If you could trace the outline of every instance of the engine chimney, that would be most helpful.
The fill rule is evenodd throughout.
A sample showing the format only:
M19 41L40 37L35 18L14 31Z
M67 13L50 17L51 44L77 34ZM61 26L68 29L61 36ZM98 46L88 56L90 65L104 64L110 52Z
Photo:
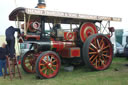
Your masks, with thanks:
M38 0L37 8L45 8L46 7L45 0Z

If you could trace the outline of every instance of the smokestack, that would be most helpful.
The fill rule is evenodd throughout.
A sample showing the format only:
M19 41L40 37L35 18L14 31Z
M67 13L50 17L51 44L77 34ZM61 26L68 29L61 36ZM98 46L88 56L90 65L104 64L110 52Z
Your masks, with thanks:
M46 8L45 0L38 0L37 8Z

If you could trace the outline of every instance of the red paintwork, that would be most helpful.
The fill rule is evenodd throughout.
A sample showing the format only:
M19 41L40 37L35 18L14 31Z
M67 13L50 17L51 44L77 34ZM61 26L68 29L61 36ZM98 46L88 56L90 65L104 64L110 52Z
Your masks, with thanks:
M19 43L23 43L24 42L22 37L19 37L18 40Z
M110 34L107 34L107 37L110 38L111 38Z
M63 49L64 47L64 43L60 41L52 41L52 46L51 44L52 48L56 48L56 51L59 51Z
M76 32L64 32L64 40L69 41L74 41L78 38L75 37L77 36Z
M88 22L83 24L82 23L80 30L80 37L82 41L82 42L86 42L84 41L88 38L87 37L93 34L96 34L97 33L97 29L93 23Z
M29 22L28 26L28 30L31 32L35 32L35 30L32 26L33 22Z
M27 35L23 38L25 38L25 40L32 39L40 40L40 35Z
M77 48L71 48L71 52L70 52L72 57L80 57L80 48L76 47Z
M61 55L63 58L67 58L80 57L80 48L76 47L71 47L73 48L66 48L62 50Z
M55 76L59 71L61 63L60 62L59 58L57 57L58 56L52 53L48 53L43 56L41 58L39 62L38 68L41 75L46 78L51 78ZM47 58L47 61L45 57L47 57L48 56L52 56L54 60L55 60L57 61L53 63L53 61L49 61ZM53 65L57 65L56 66L56 70L55 68L54 71L49 71L50 73L46 74L45 73L46 69L47 71L48 72L48 70L52 70L53 68ZM50 66L47 64L51 64L52 66L52 67L48 67ZM41 71L43 69L44 68L46 68L45 70ZM43 65L40 64L45 64ZM45 59L45 63L44 61ZM43 68L42 68L42 67L43 67Z
M63 49L60 53L60 55L64 58L71 58L70 53L70 49L68 48Z
M52 48L56 48L56 51L61 51L65 48L68 48L76 46L75 45L75 43L73 42L68 42L56 41L51 41L52 46L51 44Z
M30 21L32 22L29 22L28 26L28 30L31 32L36 32L40 26L40 23L36 21L34 22Z

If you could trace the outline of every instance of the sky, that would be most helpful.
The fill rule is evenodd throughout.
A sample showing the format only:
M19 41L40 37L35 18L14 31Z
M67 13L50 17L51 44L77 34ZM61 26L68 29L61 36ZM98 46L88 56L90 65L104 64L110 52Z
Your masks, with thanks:
M75 13L87 14L94 15L105 16L118 17L122 18L122 22L111 22L111 26L115 27L115 29L123 29L127 30L128 28L128 14L127 10L128 6L127 4L127 0L45 0L46 2L47 8L45 9L57 11L61 11ZM9 21L8 17L11 11L17 7L21 7L34 8L37 4L38 0L0 0L0 12L1 10L0 15L0 35L4 35L5 33L5 29L11 25L15 26L15 22Z

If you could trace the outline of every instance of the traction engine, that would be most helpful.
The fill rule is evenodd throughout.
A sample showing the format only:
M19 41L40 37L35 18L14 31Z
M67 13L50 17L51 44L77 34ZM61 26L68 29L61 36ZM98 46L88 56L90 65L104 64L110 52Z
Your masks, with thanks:
M9 16L9 19L13 21L19 21L17 22L21 24L21 27L18 23L18 27L21 28L22 32L21 36L19 38L19 42L22 43L26 43L31 44L29 51L25 53L22 57L21 64L24 71L28 73L36 73L39 77L44 78L50 78L55 77L58 73L61 66L61 64L71 64L75 65L80 64L84 64L88 66L90 68L94 70L98 70L98 71L107 69L110 65L112 61L113 51L113 47L111 42L110 39L114 31L114 27L110 27L110 21L121 21L121 19L119 18L107 17L88 15L79 14L62 12L50 11L36 8L32 9L28 8L20 8L22 7L14 9ZM102 23L105 20L107 23L104 27Z

